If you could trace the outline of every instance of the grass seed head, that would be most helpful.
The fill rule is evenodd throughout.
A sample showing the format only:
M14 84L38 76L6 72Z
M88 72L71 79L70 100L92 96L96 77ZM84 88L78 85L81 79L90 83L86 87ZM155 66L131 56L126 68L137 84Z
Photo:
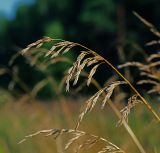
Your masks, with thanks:
M91 70L89 74L87 82L87 86L89 86L91 82L91 80L96 71L100 64L98 64L94 66Z
M126 107L125 107L120 111L121 113L121 119L119 121L117 125L120 125L124 122L122 121L127 121L128 123L128 115L129 115L132 108L135 107L136 104L142 103L142 101L138 99L138 95L134 95L128 99L128 103Z

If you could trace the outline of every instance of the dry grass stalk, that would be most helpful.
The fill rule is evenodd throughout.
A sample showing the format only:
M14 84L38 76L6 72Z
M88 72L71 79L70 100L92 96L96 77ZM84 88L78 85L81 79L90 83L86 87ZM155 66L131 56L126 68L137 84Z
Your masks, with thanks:
M137 13L135 12L133 12L136 17L143 23L145 24L143 25L145 25L149 28L152 33L158 37L160 37L160 33L155 26L142 17Z
M98 62L102 60L103 61L99 56L95 56L94 58L93 56L93 59L87 63L87 66L90 66L97 63Z
M154 93L152 92L160 94L160 73L159 69L160 63L159 58L160 60L160 52L158 52L158 53L150 55L147 59L148 64L145 64L145 67L148 67L147 71L144 70L139 68L141 72L140 74L147 77L151 81L148 81L148 79L138 82L141 84L149 82L148 83L148 84L152 84L154 85L151 90L148 91L148 93ZM160 33L155 26L146 20L138 14L135 11L134 13L140 20L140 21L146 25L154 35L160 38ZM159 40L154 40L146 44L148 46L152 45L159 44L160 42Z
M31 138L40 134L44 134L45 136L49 136L53 135L55 139L59 136L63 134L64 133L70 133L74 131L75 130L63 129L51 129L47 130L41 130L29 135L25 136L26 137L19 142L17 143L20 144L24 142L29 138Z
M76 70L75 77L74 75L75 79L75 81L74 79L73 85L76 85L78 81L80 74L88 62L92 60L92 58L91 57L87 58L81 63L83 64L77 65Z
M80 67L80 63L83 58L87 55L87 52L83 52L85 51L81 52L82 53L78 56L76 61L73 65L68 71L68 72L66 80L66 91L69 91L70 84L70 80L71 80L74 75L75 77L75 73L76 73L78 68Z
M141 85L142 84L149 84L158 85L158 83L156 81L148 79L149 80L141 80L136 83Z
M130 66L139 68L139 70L146 71L150 71L149 68L149 66L139 62L127 62L118 66L119 69L123 68L128 67Z
M148 91L149 94L153 93L157 93L160 94L160 85L156 85L158 86L153 86L151 90Z
M76 126L76 130L78 128L85 114L89 112L93 109L96 104L96 101L97 103L99 97L100 97L103 92L107 93L106 94L106 95L102 103L101 109L102 107L103 109L105 105L107 101L108 101L112 94L114 89L119 85L122 84L126 84L126 82L124 81L116 81L111 84L112 85L107 86L100 90L96 93L90 98L88 98L90 99L86 101L86 104L84 110L80 113L78 122Z
M96 63L96 65L102 63L104 63L111 67L116 73L121 78L124 80L122 84L126 83L135 93L143 103L144 104L145 104L149 111L151 111L157 120L160 121L160 117L158 115L152 108L150 105L141 95L136 89L130 82L130 81L125 78L110 62L102 57L98 54L92 50L80 44L66 41L60 41L60 42L54 45L49 52L44 55L48 56L53 57L60 55L69 51L72 46L77 46L83 48L83 50L86 50L85 53L81 53L78 57L76 61L73 65L68 71L68 73L66 79L66 91L69 91L71 78L72 79L74 79L74 81L73 85L77 84L77 82L81 73L81 72L87 65L89 66ZM83 111L79 116L79 120L77 124L76 129L76 131L85 114L91 111L94 107L98 99L101 95L107 88L107 94L103 103L104 106L106 102L110 97L111 96L114 89L117 85L117 83L115 86L115 81L112 85L111 87L110 85L108 90L107 87L101 89L86 102L86 106ZM122 123L131 136L135 143L139 149L141 153L145 153L144 149L143 148L131 130L127 125L126 122L124 122ZM117 109L110 103L109 103L112 108L118 117L120 116L118 112L117 114ZM140 68L144 69L144 64L135 62L138 64ZM93 73L96 69L90 71L92 75L89 75L89 80L93 75ZM149 70L147 70L143 71L148 73ZM85 55L88 55L86 59L85 56ZM60 51L58 50L61 49Z
M70 139L69 140L65 145L64 151L65 150L66 150L73 144L82 137L85 137L85 140L80 143L76 149L76 153L77 153L83 148L89 149L90 148L94 145L98 143L99 142L103 142L107 145L98 153L102 153L102 151L113 153L125 153L124 151L114 144L104 138L82 131L71 129L50 129L48 130L41 130L29 135L25 136L26 137L17 144L19 144L23 143L28 139L36 136L40 134L44 134L44 136L49 137L47 136L52 136L56 139L57 138L63 134L72 134L75 136Z
M86 105L83 111L80 113L78 122L75 129L79 129L78 128L85 114L91 111L95 105L100 95L101 95L105 88L104 88L100 90L90 98L88 98L90 99L86 101Z
M154 40L152 41L151 41L145 44L146 46L150 46L160 44L160 40Z
M153 62L149 64L148 63L149 68L160 66L160 61L155 61L157 62Z
M65 46L66 46L67 51L68 52L69 51L71 47L67 47L70 46L78 46L86 50L86 52L90 54L91 56L96 57L98 56L101 61L102 61L111 67L123 80L127 82L127 83L134 92L139 95L143 102L147 107L154 115L160 122L160 118L157 114L152 108L150 105L140 94L134 87L119 71L107 60L102 57L92 50L80 44L72 42L59 40L60 42L54 45L54 46L50 49L54 51L54 55L56 51L55 49L58 47L62 47ZM85 59L81 65L80 65L77 70L77 62L75 62L75 64L69 71L68 76L66 80L66 85L67 83L66 90L67 91L69 91L69 87L70 87L69 83L73 76L75 77L74 86L77 82L79 77L79 75L81 72L81 71L90 60L91 62L91 58L87 58L89 59ZM22 50L22 53L28 51L30 48L35 47L39 47L41 43L48 42L54 40L54 39L47 37L46 41L45 39L38 40L37 42L33 43L30 45L28 45L26 49ZM46 53L46 56L48 56L53 53L49 51L50 52ZM59 51L55 54L59 55ZM62 55L63 54L65 51L62 51ZM64 47L64 50L65 50L65 47ZM75 75L76 72L76 77ZM74 76L73 74L74 72Z
M151 54L147 59L148 62L152 62L150 61L160 58L160 52L159 52L155 54Z
M100 64L95 65L93 68L92 68L88 77L87 86L89 86L91 82L91 80L96 71Z
M137 67L140 71L140 75L143 76L148 77L145 79L143 79L137 82L137 84L149 84L154 85L151 90L148 91L148 93L158 93L159 95L160 91L160 70L159 72L160 61L157 61L153 62L153 60L158 60L160 57L158 52L157 54L153 54L148 57L147 59L147 63L144 64L139 62L128 62L124 64L117 66L120 68L128 67L129 66L133 66Z
M156 73L153 71L151 72L141 72L140 74L141 76L145 76L151 79L157 80L157 82L160 78L159 79L160 73Z
M128 84L124 81L116 81L114 82L110 85L109 85L105 91L106 93L106 95L103 101L102 100L102 104L101 108L103 109L105 107L106 103L110 98L113 92L116 87L122 84Z
M136 83L141 85L144 84L152 84L152 86L153 84L152 89L151 88L148 92L149 94L153 93L157 93L160 94L160 83L156 82L158 81L151 80L147 79L149 80L141 80Z
M121 124L125 121L128 122L128 115L129 115L132 108L135 107L136 104L142 103L142 101L138 99L138 95L134 95L128 99L128 103L126 107L123 108L120 112L121 112L121 116L122 116L117 125L123 125Z

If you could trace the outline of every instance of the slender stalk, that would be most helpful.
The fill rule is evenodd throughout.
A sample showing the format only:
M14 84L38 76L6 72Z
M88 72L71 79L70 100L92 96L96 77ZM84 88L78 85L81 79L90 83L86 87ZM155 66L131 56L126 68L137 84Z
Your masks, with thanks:
M137 147L141 153L146 153L146 152L136 136L130 127L126 122L127 121L123 121L123 123L122 123L124 127L130 136ZM108 103L109 105L112 109L118 118L121 119L121 115L119 111L111 100L109 100ZM102 88L97 81L93 78L92 77L92 82L95 87L99 90L103 89ZM105 99L105 95L106 96L104 92L103 91L102 95Z
M104 62L112 68L125 82L126 80L126 82L135 93L139 96L142 101L150 111L152 114L153 112L153 114L158 121L159 122L160 122L160 118L159 116L154 110L151 106L136 89L130 82L128 79L126 79L120 71L117 71L119 70L115 68L109 61L98 54L94 51L90 49L85 46L82 45L78 43L74 43L81 47L86 49L92 54L98 56L100 56Z

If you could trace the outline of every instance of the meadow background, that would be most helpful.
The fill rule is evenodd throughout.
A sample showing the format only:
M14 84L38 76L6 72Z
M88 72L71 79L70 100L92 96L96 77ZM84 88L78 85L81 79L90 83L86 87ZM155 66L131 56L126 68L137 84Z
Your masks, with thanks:
M22 144L17 144L24 136L38 130L54 128L74 128L80 111L83 104L90 94L95 93L95 88L92 87L88 89L81 90L77 87L68 94L62 85L63 73L70 65L70 61L74 60L77 53L73 52L67 56L70 60L66 63L59 63L55 66L53 65L46 69L40 63L33 66L34 59L27 58L20 56L11 64L9 62L17 52L31 43L45 36L63 39L81 43L92 49L96 50L99 54L108 59L115 65L119 65L128 61L135 61L145 62L146 57L151 54L159 52L158 46L145 46L144 44L157 38L133 15L132 11L136 11L142 16L153 24L158 28L159 24L160 4L159 0L136 0L132 1L128 0L82 0L78 1L74 0L7 0L0 3L0 13L0 153L47 153L62 152L65 142L69 137L65 136L58 138L56 142L52 137L45 137L41 135L29 140ZM112 111L109 106L102 110L97 106L92 112L86 116L80 127L83 130L106 138L130 153L137 153L139 152L132 140L123 127L116 127L117 118ZM159 126L144 106L139 106L131 112L129 119L129 124L137 136L147 153L160 153L160 141ZM159 112L160 110L159 99L159 95L155 94L147 95L147 91L152 86L140 86L136 85L137 80L141 79L139 72L135 69L128 69L123 71L125 75ZM127 90L117 89L112 100L119 110L125 106L130 91ZM100 69L95 77L101 85L105 82L111 82L116 76L108 69ZM38 90L36 85L43 80L47 82L43 88ZM94 152L94 148L90 150L84 150L81 152Z

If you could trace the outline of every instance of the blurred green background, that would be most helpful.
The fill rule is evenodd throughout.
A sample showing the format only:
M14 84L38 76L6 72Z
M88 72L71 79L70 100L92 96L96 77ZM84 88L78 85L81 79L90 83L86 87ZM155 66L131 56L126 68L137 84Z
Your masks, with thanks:
M144 44L149 41L157 39L132 13L134 10L157 27L160 25L159 14L160 16L160 0L154 0L78 0L7 0L1 1L0 6L0 117L0 153L48 153L61 152L64 145L63 138L56 142L51 138L46 138L40 136L17 146L17 142L23 138L26 134L34 132L41 129L60 128L74 128L80 108L87 97L94 89L87 91L83 90L80 95L71 91L71 97L67 97L59 86L63 77L63 73L70 64L65 63L61 63L56 66L52 66L47 69L42 69L41 65L31 66L28 60L21 56L17 58L11 66L9 63L10 59L18 52L29 44L45 36L67 40L80 43L94 50L110 61L115 65L123 63L127 61L138 60L143 62L146 56L159 51L157 47L146 47ZM85 120L81 128L85 131L102 136L121 147L129 153L138 153L139 151L125 131L123 127L115 128L117 119L109 108L103 111L97 108ZM160 153L159 126L153 121L151 116L147 110L141 107L131 113L129 121L133 130L137 135L142 144L148 153ZM105 74L103 70L99 70L96 77L102 83L112 76L110 69L105 69ZM115 93L117 98L113 99L116 103L118 109L123 108L128 95ZM135 83L138 79L138 73L135 69L129 79ZM76 52L73 52L68 56L71 61L75 58ZM149 101L154 102L156 98L145 95ZM86 96L81 96L82 93Z

